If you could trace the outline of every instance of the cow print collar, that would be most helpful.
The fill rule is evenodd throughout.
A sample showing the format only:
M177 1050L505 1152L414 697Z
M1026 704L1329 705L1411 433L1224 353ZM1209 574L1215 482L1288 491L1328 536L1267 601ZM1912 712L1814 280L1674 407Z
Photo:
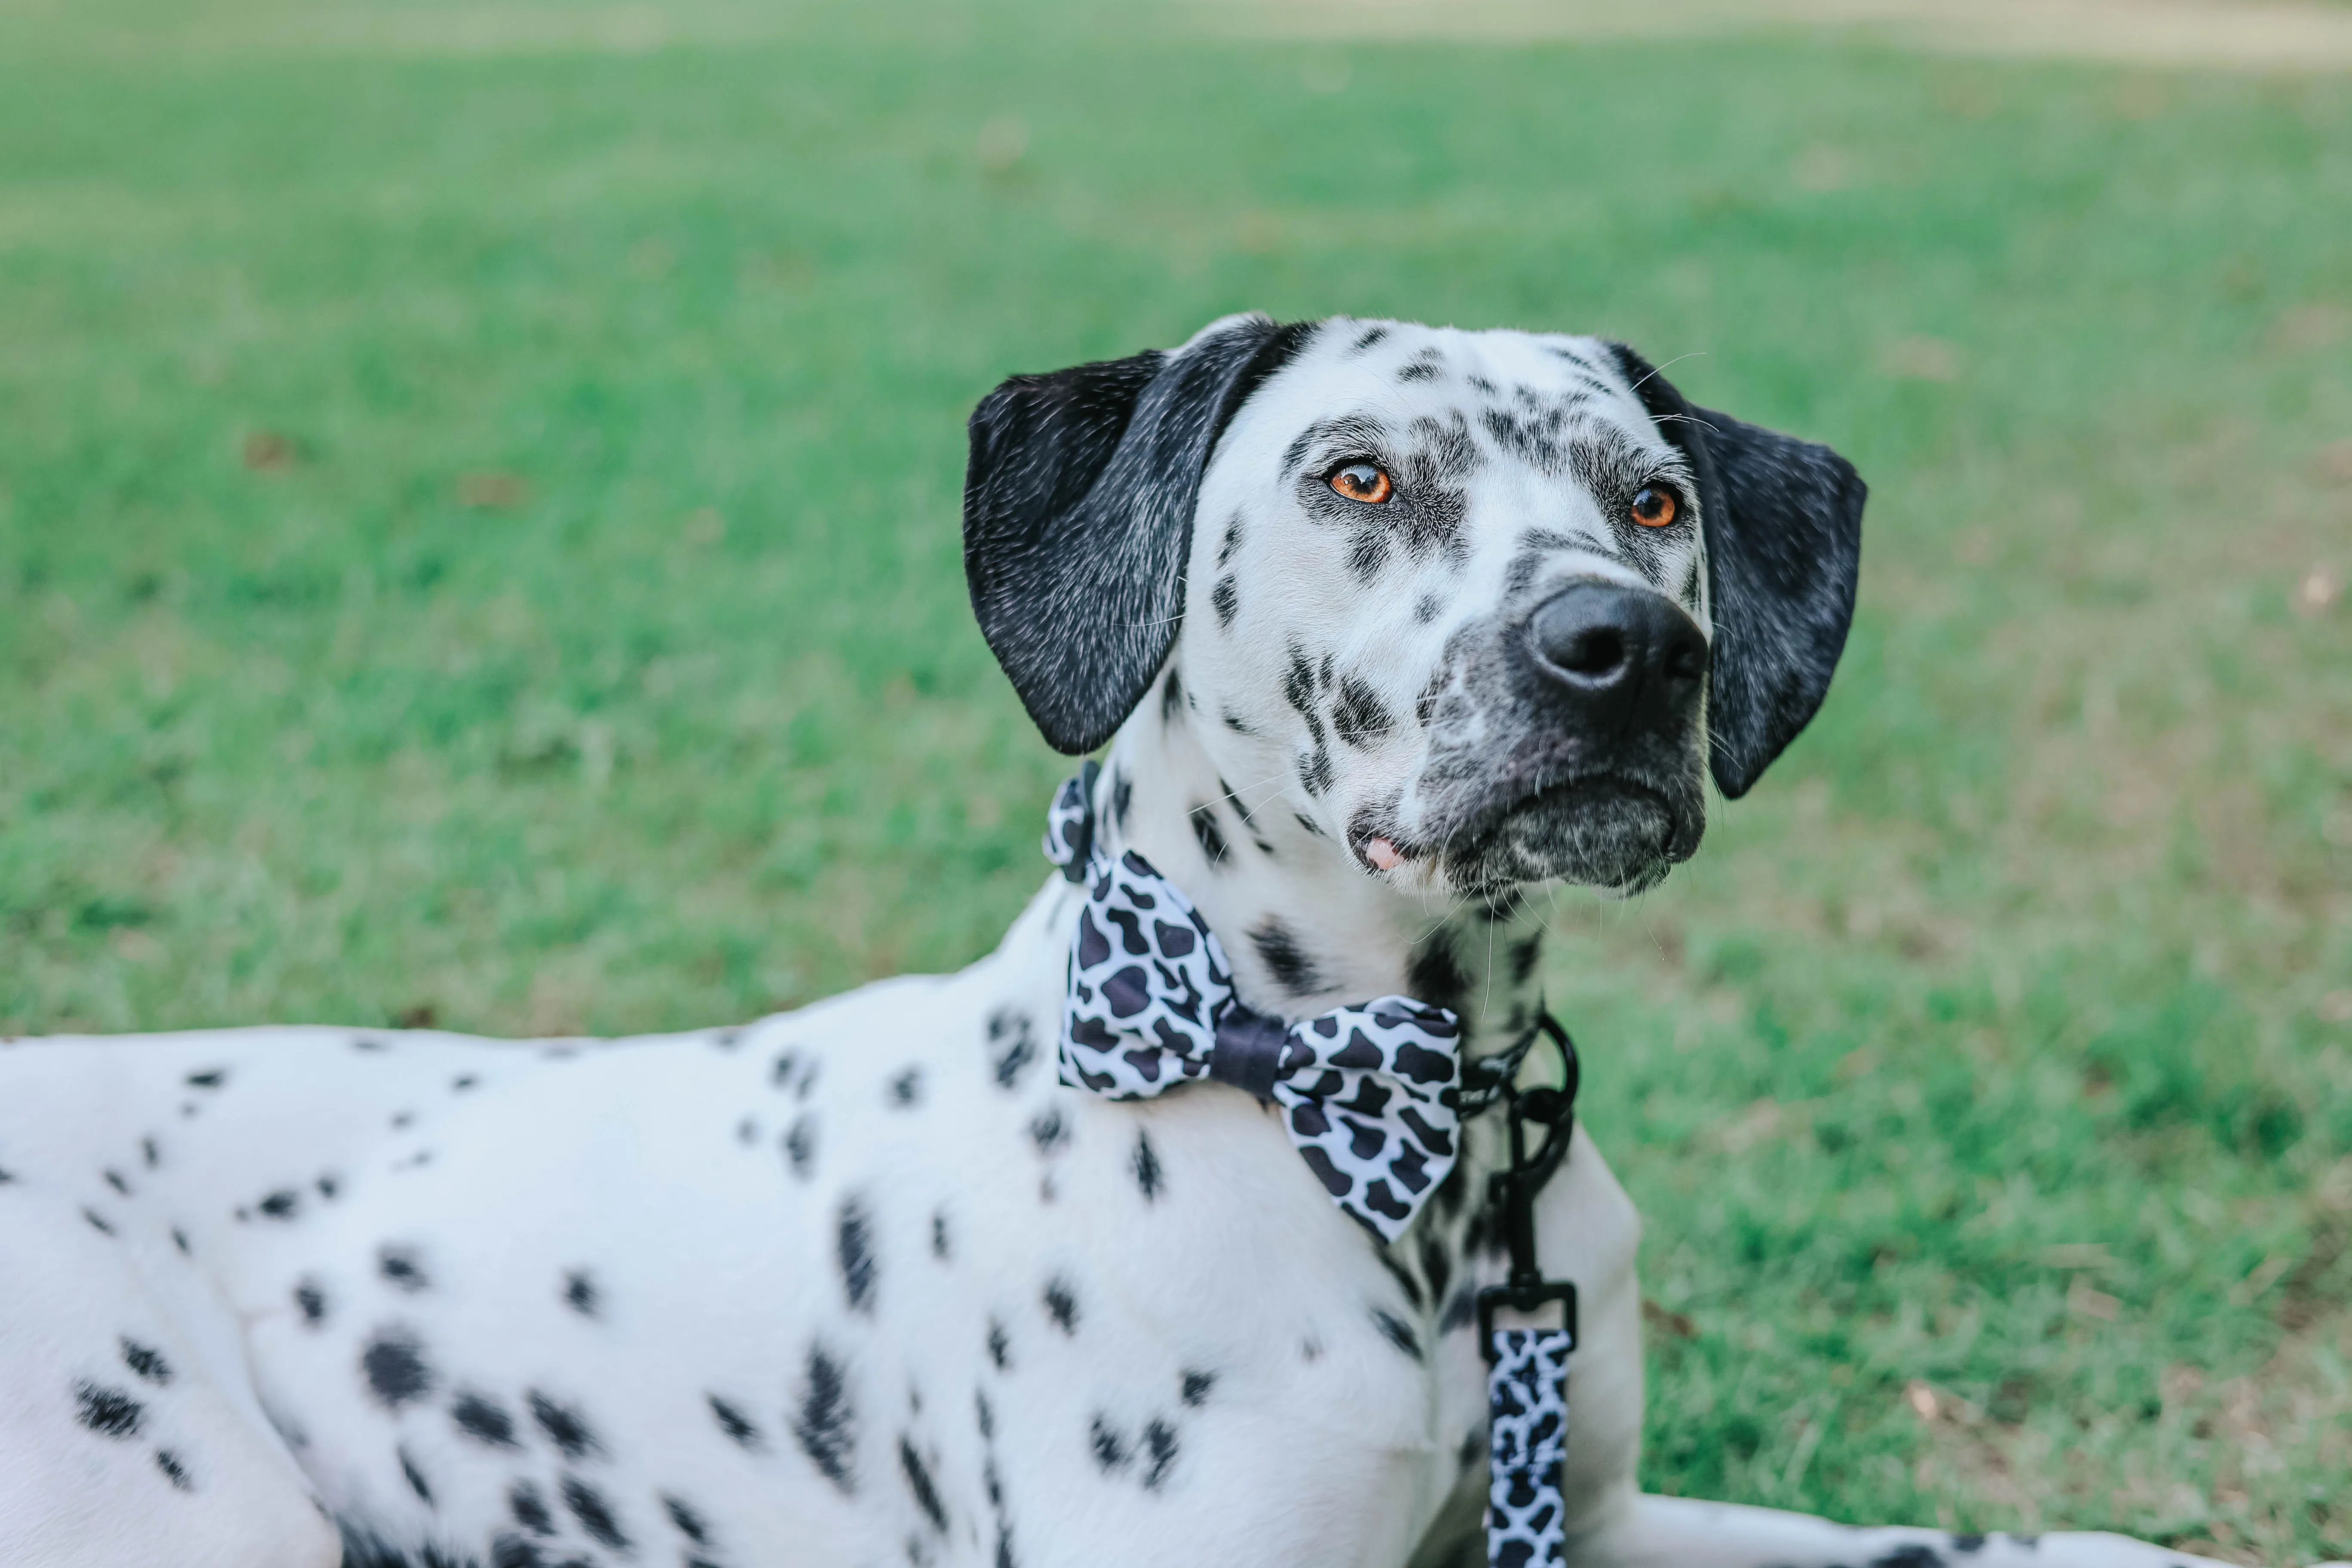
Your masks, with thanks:
M1223 947L1187 898L1139 855L1129 849L1113 858L1096 843L1095 763L1061 787L1050 811L1044 851L1087 896L1071 950L1058 1058L1062 1082L1115 1099L1151 1098L1191 1079L1212 1079L1243 1089L1280 1110L1292 1141L1338 1206L1386 1243L1398 1237L1456 1162L1461 1106L1461 1023L1453 1011L1391 994L1292 1023L1257 1012L1238 1000Z

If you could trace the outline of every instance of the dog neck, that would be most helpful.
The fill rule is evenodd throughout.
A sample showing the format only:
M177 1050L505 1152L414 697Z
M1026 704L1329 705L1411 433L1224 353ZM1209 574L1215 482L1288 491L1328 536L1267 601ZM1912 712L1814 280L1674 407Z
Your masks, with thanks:
M1452 1009L1463 1019L1466 1057L1507 1048L1538 1016L1541 924L1518 899L1505 907L1401 891L1360 867L1345 845L1294 813L1286 798L1286 779L1223 776L1198 733L1199 718L1181 700L1164 701L1156 690L1114 738L1098 785L1097 817L1108 849L1135 849L1186 894L1220 940L1243 1002L1260 1012L1293 1019L1393 994Z

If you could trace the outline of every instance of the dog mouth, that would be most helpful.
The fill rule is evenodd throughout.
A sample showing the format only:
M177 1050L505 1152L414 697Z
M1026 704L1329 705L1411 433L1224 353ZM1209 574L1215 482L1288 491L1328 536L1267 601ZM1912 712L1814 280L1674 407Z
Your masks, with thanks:
M1467 894L1492 894L1529 883L1565 880L1628 897L1650 889L1696 851L1704 823L1696 798L1680 809L1668 793L1645 781L1614 773L1600 773L1558 782L1496 804L1449 837L1438 859L1453 886Z

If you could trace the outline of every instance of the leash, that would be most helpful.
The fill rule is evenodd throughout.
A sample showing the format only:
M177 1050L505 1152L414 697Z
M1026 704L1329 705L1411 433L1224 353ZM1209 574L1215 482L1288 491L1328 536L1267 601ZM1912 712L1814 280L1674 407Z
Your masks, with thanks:
M1511 1263L1507 1283L1481 1289L1475 1303L1481 1348L1489 1367L1490 1479L1486 1527L1489 1568L1559 1568L1565 1542L1562 1473L1568 1428L1566 1376L1578 1330L1578 1298L1574 1283L1545 1279L1537 1258L1533 1211L1537 1195L1565 1158L1571 1134L1580 1065L1571 1038L1548 1010L1539 1010L1538 1022L1512 1048L1468 1066L1461 1106L1465 1118L1500 1101L1505 1112L1509 1163L1489 1176L1489 1204L1502 1227ZM1563 1080L1559 1088L1518 1088L1517 1075L1539 1037L1552 1040L1563 1058ZM1496 1308L1531 1314L1554 1302L1563 1310L1560 1328L1496 1328ZM1528 1151L1529 1125L1542 1128L1542 1142Z

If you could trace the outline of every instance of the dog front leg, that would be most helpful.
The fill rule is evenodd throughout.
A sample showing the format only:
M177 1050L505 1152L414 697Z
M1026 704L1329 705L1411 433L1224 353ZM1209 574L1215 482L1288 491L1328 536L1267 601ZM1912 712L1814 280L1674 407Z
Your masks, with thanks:
M2031 1536L1956 1534L1916 1528L1843 1526L1821 1518L1765 1508L1645 1494L1635 1497L1596 1532L1570 1543L1570 1561L1580 1568L2223 1568L2213 1561L2116 1534L2077 1531Z

